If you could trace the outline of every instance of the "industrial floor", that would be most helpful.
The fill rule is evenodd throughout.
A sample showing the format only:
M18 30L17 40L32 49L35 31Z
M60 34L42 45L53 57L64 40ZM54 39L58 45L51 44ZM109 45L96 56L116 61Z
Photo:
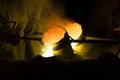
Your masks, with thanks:
M98 80L98 79L102 80L106 79L108 80L110 79L115 80L119 80L120 78L119 71L120 73L120 59L114 55L108 55L96 60L87 60L69 61L65 61L61 60L56 57L46 58L40 57L42 56L37 56L33 59L28 61L14 61L0 60L0 79L6 80L10 79L11 80L20 80L25 79L30 80L28 79L37 80L35 79L44 80L65 80L72 79L70 80L88 79L92 79Z

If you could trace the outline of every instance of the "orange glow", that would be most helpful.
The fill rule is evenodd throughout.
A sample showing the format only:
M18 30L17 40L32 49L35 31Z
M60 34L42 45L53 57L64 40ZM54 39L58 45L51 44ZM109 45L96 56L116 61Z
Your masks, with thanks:
M72 22L68 23L65 27L65 28L71 38L76 39L78 39L81 35L82 33L82 29L81 25L75 22Z
M51 28L43 34L42 39L42 43L43 41L44 45L51 45L57 43L59 41L63 38L66 31L63 27L59 26L55 26L57 27L53 27Z
M42 37L42 41L44 45L43 53L42 56L45 57L50 57L55 55L53 49L53 45L58 42L62 39L64 38L64 34L67 32L69 36L73 39L79 39L82 33L82 28L80 24L71 20L65 19L62 20L64 21L60 21L59 19L59 24L58 25L60 25L60 26L50 27L50 29L49 29L44 33ZM57 24L55 21L55 19L54 19L50 21L51 26L53 25L57 25ZM71 43L72 48L74 49L77 44L78 43ZM57 55L59 55L58 53Z
M73 21L68 21L66 24L65 28L71 38L76 40L79 39L83 31L82 30L82 26L80 24ZM78 43L71 43L72 48L74 49L75 47Z
M55 26L57 27L53 27L51 28L43 34L42 39L42 41L44 45L44 50L42 56L45 57L49 57L54 56L53 52L52 45L58 42L63 38L66 31L63 27L59 26Z

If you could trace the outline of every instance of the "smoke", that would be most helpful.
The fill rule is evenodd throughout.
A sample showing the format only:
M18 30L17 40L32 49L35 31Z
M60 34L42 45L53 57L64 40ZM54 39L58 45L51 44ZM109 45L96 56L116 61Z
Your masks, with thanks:
M42 33L46 31L47 29L53 26L59 25L61 22L64 15L64 10L63 5L59 2L61 1L56 0L58 1L54 0L34 0L34 9L32 4L29 8L31 8L29 9L28 10L28 15L30 15L29 17L28 28L27 26L26 30L29 34L30 31L32 33L34 29L36 32L40 32ZM31 15L31 11L29 10L32 10L32 14ZM31 4L30 1L29 3ZM33 8L33 11L32 9ZM34 24L36 25L33 25Z
M11 0L13 1L5 0L0 0L0 14L1 16L6 18L7 20L14 21L16 22L16 26L14 28L13 33L20 33L21 36L36 35L35 33L40 33L42 35L45 31L51 27L55 26L59 26L63 24L64 14L64 7L61 3L60 0ZM0 49L4 49L0 51L0 58L15 60L21 60L30 59L36 56L36 55L40 55L42 52L42 44L41 46L40 42L34 41L29 41L31 40L25 41L23 39L22 43L20 40L20 43L18 45L14 46L12 44L4 43ZM11 29L13 25L10 24L9 26L10 28ZM5 54L6 53L8 54Z
M59 0L32 0L35 2L29 2L29 0L28 1L30 6L28 7L27 5L27 13L29 14L27 14L29 18L28 20L27 27L25 29L25 34L41 33L41 35L47 30L52 27L56 26L60 26L64 25L64 21L63 21L65 17L64 14L64 7ZM35 41L29 41L27 45L28 45L28 48L26 53L30 55L29 56L28 59L32 57L35 57L37 55L41 55L43 53L42 50L43 47L39 42ZM28 51L28 49L31 53L31 56Z

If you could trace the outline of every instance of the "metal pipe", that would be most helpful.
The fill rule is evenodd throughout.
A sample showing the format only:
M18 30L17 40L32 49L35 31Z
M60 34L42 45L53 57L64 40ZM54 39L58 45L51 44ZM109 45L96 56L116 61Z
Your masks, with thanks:
M110 44L120 44L120 40L70 40L70 42L77 43L97 43Z
M120 40L108 39L102 39L104 40L100 39L100 40L93 39L89 40L69 40L71 44L72 43L97 43L110 44L120 44ZM40 41L40 43L42 38L30 37L21 37L18 39L29 40L33 40Z

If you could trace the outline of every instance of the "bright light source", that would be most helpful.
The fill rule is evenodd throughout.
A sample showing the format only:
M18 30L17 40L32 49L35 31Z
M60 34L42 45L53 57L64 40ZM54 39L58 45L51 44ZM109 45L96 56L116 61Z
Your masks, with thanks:
M75 22L70 22L72 23L67 24L65 28L71 38L76 39L77 39L81 36L82 32L82 28L80 24Z
M45 57L50 57L54 56L52 46L47 46L42 49L43 54L40 56Z
M74 49L75 47L78 43L71 43L72 48Z
M80 24L79 24L75 22L71 21L69 22L65 25L63 27L59 26L52 27L45 32L42 37L42 41L44 45L44 48L42 56L44 57L48 57L55 56L55 54L53 50L53 47L52 46L56 44L58 42L65 37L65 33L67 32L69 36L73 39L79 39L82 33L82 29ZM67 48L68 46L65 46L65 48L62 52L61 50L62 53L58 52L61 54L64 53L65 54L69 53L68 54L72 55L70 54L72 54L72 50L71 50L68 49L70 49L71 49L69 45L69 47L70 48ZM72 48L73 49L74 49L77 44L78 43L71 43ZM66 45L68 44L62 43L62 45ZM66 50L69 50L68 52L66 53L63 52L66 52ZM57 55L59 55L58 53Z
M52 46L56 43L58 42L63 38L64 38L65 33L66 31L63 27L59 26L55 26L57 27L53 27L51 28L43 34L42 39L43 45L44 43L44 48L42 56L45 57L49 57L54 56L53 50Z
M80 24L75 22L71 22L67 24L65 28L66 28L66 30L71 38L77 40L75 39L79 39L82 34L82 28ZM71 43L72 48L74 49L75 47L78 43Z

